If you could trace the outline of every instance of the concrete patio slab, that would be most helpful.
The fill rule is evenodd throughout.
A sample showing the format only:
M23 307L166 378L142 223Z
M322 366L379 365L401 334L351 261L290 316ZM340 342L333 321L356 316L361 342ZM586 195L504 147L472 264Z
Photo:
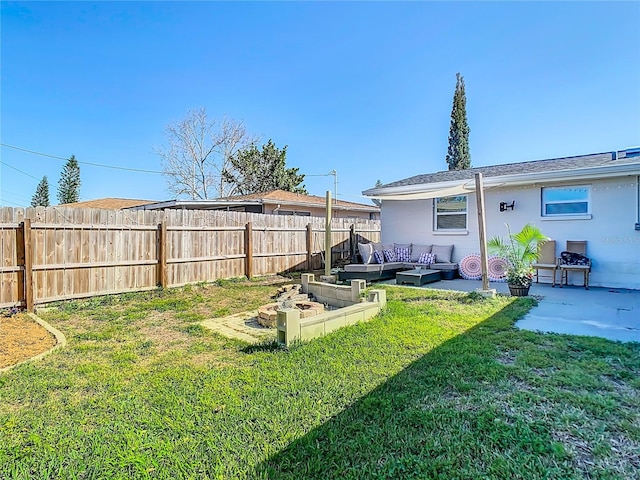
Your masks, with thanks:
M595 336L622 342L640 342L640 291L614 288L591 288L587 291L582 287L569 286L552 288L550 284L534 284L530 290L530 294L541 298L538 304L514 325L519 328L532 331L577 335ZM458 279L435 282L418 288L430 288L470 292L481 288L481 281ZM509 293L506 283L497 283L492 282L489 287L495 289L500 293ZM394 284L395 280L389 280L385 284Z

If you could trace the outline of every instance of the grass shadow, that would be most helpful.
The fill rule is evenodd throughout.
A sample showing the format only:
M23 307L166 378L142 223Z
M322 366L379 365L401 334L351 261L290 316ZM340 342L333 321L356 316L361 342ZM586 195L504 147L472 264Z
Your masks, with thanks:
M610 391L606 381L593 381L593 375L611 374L624 377L640 366L638 346L623 347L605 340L557 335L543 335L514 329L513 323L533 305L534 299L518 299L483 322L444 342L322 424L257 466L250 478L299 479L323 478L362 479L540 478L571 479L601 474L603 478L630 478L637 473L633 452L640 443L640 429L633 405L640 387L636 381L634 393L619 397L619 402L610 402ZM624 356L630 365L602 365L609 355ZM400 299L414 305L433 299L427 295L421 297ZM460 306L483 300L459 295ZM539 379L550 365L554 368L546 382ZM571 352L580 351L583 357L578 362L572 361ZM611 418L613 413L620 415L614 422ZM627 431L624 447L621 437Z

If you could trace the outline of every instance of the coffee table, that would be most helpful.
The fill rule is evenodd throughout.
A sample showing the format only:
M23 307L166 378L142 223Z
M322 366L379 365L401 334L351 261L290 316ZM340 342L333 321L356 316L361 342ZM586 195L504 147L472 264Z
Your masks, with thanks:
M396 284L400 285L403 284L410 284L416 286L421 286L427 283L435 282L441 280L441 273L439 270L423 269L415 269L413 270L404 271L396 273Z

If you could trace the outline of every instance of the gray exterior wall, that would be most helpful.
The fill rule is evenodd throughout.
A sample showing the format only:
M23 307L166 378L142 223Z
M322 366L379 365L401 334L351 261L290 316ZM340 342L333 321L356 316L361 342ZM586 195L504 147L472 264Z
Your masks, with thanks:
M487 189L485 195L487 237L500 236L507 237L505 223L509 224L512 232L517 232L527 223L532 223L539 227L545 235L556 241L557 255L564 250L567 240L588 240L587 255L594 261L589 285L595 286L640 289L640 232L633 228L638 221L638 177L634 175L594 181L582 181ZM382 203L381 222L383 243L454 244L453 260L458 261L467 254L479 252L479 242L476 200L475 194L468 194L467 231L458 233L435 232L433 225L433 200L394 201L385 199ZM541 212L541 187L563 185L591 185L591 216L572 219L542 217ZM499 211L499 202L510 202L515 200L515 209L504 212ZM569 282L579 284L582 280L581 275L569 277Z

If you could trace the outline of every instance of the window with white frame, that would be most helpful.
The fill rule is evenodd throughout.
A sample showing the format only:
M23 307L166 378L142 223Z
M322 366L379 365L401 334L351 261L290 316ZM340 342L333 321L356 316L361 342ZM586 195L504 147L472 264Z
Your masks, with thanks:
M435 230L440 231L445 230L466 230L467 226L467 195L459 195L461 196L440 197L434 199L434 218Z
M590 214L590 186L585 185L579 186L543 187L541 196L542 200L541 210L542 216L565 216L586 215Z

